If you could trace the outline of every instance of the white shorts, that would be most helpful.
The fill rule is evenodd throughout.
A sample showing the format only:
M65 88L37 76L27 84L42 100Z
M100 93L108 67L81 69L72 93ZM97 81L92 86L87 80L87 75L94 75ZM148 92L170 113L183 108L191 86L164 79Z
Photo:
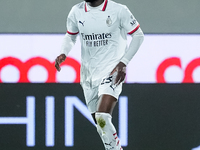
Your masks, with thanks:
M94 88L88 89L84 89L83 87L83 90L86 102L88 108L91 113L91 114L96 112L97 110L97 106L99 101L99 97L104 94L113 96L114 97L118 100L118 98L122 90L122 84L124 83L120 83L117 87L113 86L112 85L112 76L108 76L110 77L104 78L103 79L100 85Z

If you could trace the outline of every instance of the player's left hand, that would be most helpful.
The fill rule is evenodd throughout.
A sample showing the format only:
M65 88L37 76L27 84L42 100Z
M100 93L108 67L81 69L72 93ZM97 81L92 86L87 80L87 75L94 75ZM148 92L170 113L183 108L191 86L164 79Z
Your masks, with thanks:
M114 68L110 74L111 75L113 75L115 71L116 73L117 71L117 74L114 84L118 85L122 82L124 81L126 74L126 66L123 62L119 62L115 68Z

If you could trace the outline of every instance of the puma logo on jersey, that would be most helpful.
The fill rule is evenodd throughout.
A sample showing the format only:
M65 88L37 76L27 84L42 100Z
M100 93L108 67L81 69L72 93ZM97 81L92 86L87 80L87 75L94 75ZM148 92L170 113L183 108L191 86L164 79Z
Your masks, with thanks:
M86 21L80 22L82 21L79 21L80 25L81 23L83 27L84 26L84 22Z
M107 145L111 146L111 144L112 142L108 143L105 143L105 145Z
M106 150L113 150L114 148L111 144L113 143L111 142L109 143L104 143L106 147Z

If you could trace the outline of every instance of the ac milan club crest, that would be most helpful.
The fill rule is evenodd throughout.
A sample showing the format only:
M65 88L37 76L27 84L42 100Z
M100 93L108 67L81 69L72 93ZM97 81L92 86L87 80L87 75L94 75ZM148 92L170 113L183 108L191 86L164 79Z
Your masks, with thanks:
M106 23L108 26L109 28L112 24L112 21L110 16L109 15L106 21Z

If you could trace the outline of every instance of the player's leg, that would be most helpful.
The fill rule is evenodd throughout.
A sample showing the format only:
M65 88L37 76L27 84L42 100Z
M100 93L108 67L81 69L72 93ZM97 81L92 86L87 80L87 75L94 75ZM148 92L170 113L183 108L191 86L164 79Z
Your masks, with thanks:
M96 125L97 123L95 117L95 113L93 113L91 114L93 119Z
M83 88L83 91L87 107L88 107L88 109L90 112L95 123L96 123L95 116L95 114L97 110L97 106L99 98L98 97L98 87L89 89Z
M95 107L99 107L97 109L97 112L102 112L109 113L112 117L112 113L117 102L117 99L109 95L104 95L100 96L100 97L98 101L99 101L99 105ZM96 124L97 124L97 122L95 116L96 113L93 113L91 114Z
M122 89L122 83L116 87L114 88L111 86L112 84L106 80L105 84L101 84L99 87L99 99L97 108L97 112L95 113L95 117L97 124L97 130L103 142L106 149L121 150L122 150L120 142L118 136L117 138L117 133L115 128L112 122L112 113L117 102Z
M114 97L110 95L104 94L100 96L98 105L97 112L101 112L108 113L111 115L112 115L112 113L117 102L117 99Z
M114 108L117 102L117 99L114 97L110 95L102 95L100 98L98 109L95 115L95 118L97 122L97 130L101 137L103 142L106 149L121 150L122 150L120 142L118 136L117 138L117 133L115 128L113 124L112 123L112 115L111 117Z
M98 87L100 88L84 89L83 87L84 94L88 108L96 124L97 130L102 140L104 145L106 149L115 148L112 150L122 150L115 128L112 123L111 118L112 120L112 112L117 102L117 100L122 89L122 84L118 85L117 87L113 88L110 83L106 81L106 84L102 84ZM101 120L102 117L105 122L105 126L103 128L100 126ZM98 120L100 121L98 124L96 120ZM110 141L111 139L112 141L112 142Z

